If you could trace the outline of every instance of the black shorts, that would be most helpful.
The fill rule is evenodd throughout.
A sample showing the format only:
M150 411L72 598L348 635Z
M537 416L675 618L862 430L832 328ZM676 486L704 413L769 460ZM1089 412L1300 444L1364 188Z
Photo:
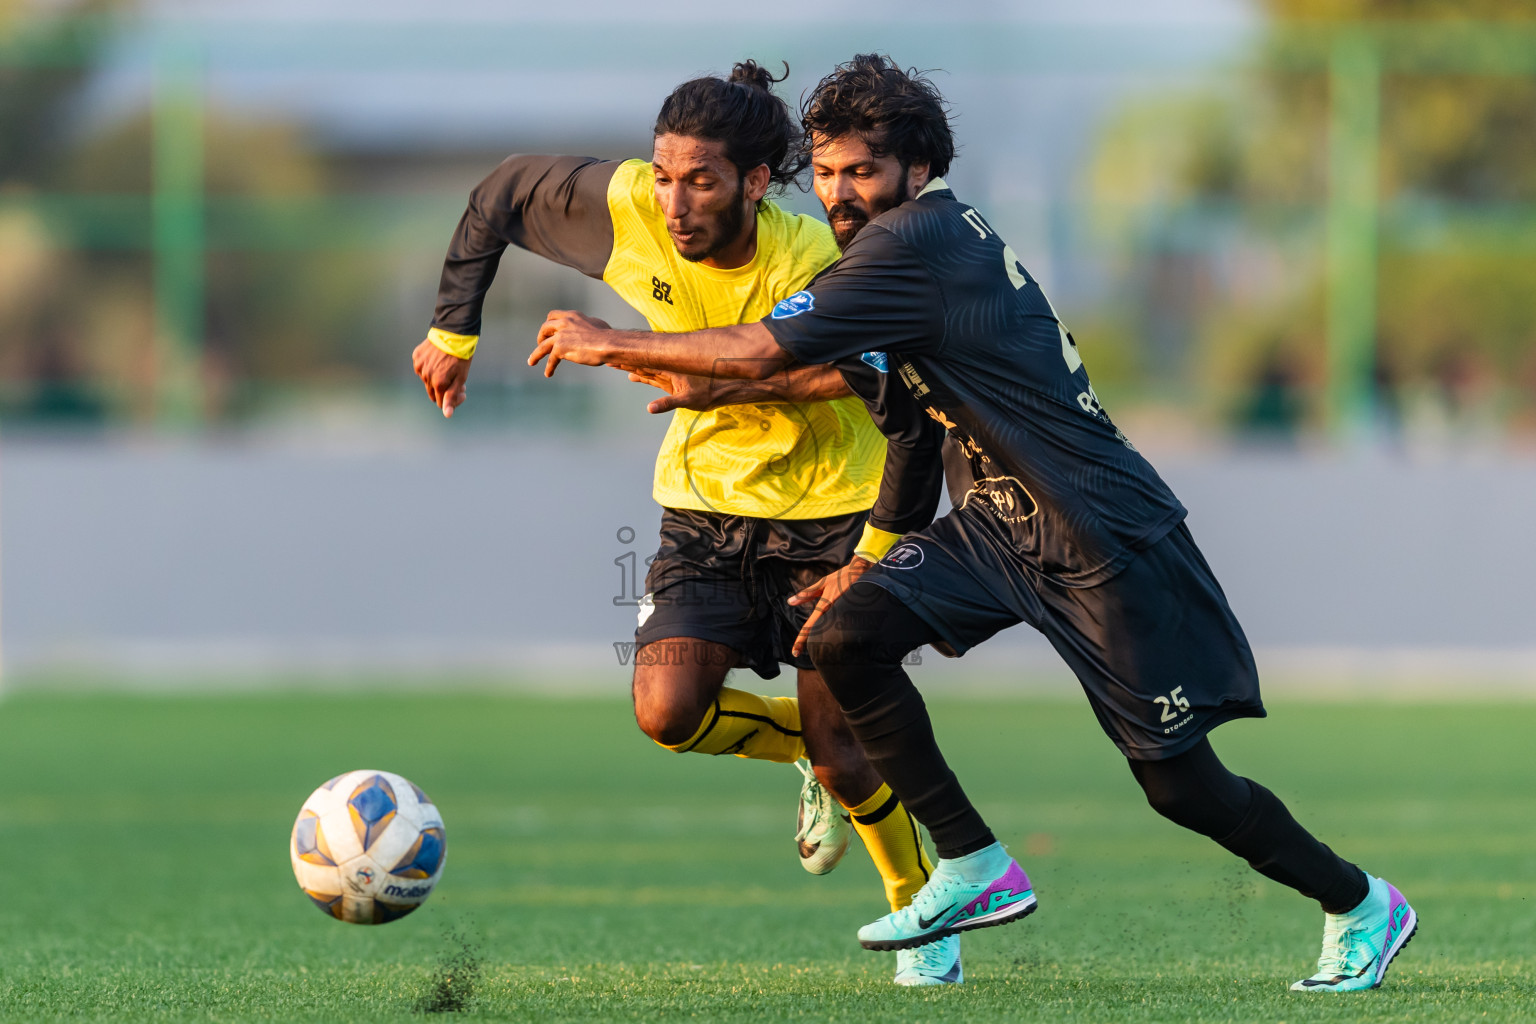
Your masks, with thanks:
M1235 717L1264 717L1255 663L1248 642L1207 563L1183 522L1141 551L1112 578L1091 587L1066 587L1027 568L986 512L961 508L906 538L861 579L884 587L921 617L958 655L1009 626L1025 621L1044 634L1078 678L1104 731L1129 759L1160 760L1185 752L1216 726Z
M861 534L867 513L803 520L765 519L668 508L662 514L659 552L651 559L635 640L642 645L670 638L700 639L723 644L739 654L738 666L749 667L764 679L779 676L781 661L807 670L814 667L808 656L793 657L790 650L812 607L789 607L788 598L847 563Z

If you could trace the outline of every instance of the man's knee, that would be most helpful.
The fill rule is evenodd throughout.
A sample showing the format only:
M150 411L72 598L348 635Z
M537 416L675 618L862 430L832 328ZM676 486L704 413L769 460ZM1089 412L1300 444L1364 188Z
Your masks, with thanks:
M1250 782L1227 771L1207 748L1161 762L1131 762L1132 771L1143 790L1148 803L1161 816L1183 827L1218 840L1231 832L1241 823L1254 798L1254 788Z
M1192 807L1189 797L1175 788L1167 786L1149 785L1143 782L1143 791L1149 806L1161 816L1177 824L1183 825L1191 816Z
M723 666L658 662L653 660L637 664L632 687L635 718L640 730L657 743L667 747L676 747L685 743L697 733L718 693L726 671Z
M686 707L663 701L651 701L643 703L637 700L635 706L635 719L641 731L658 744L672 749L683 744L697 732L703 720L703 711L693 706Z

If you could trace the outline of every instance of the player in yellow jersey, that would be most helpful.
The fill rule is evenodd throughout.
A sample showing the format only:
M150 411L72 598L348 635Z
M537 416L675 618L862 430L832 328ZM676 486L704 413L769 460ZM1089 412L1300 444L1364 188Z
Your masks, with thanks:
M893 910L908 904L932 870L915 822L870 767L811 661L790 651L808 610L789 607L787 598L844 564L857 551L877 561L900 535L932 520L934 489L915 479L911 490L878 495L883 466L929 465L939 437L918 425L904 438L885 438L844 378L879 388L885 376L872 369L793 366L771 381L726 383L674 375L636 374L669 392L652 411L676 410L656 463L654 497L663 507L660 541L639 613L633 691L636 720L648 737L670 750L792 762L807 758L796 841L803 866L817 874L833 869L857 830L882 876ZM463 401L485 298L506 246L517 245L606 282L658 331L681 332L757 321L839 257L827 225L782 210L765 196L793 180L802 166L797 128L769 73L751 61L736 65L728 79L705 77L682 84L666 99L655 126L653 159L615 162L578 157L513 156L476 187L448 249L431 330L413 354L414 369L446 416ZM797 667L797 697L765 696L724 685L730 668L749 667L766 680L778 676L780 661ZM962 980L957 952L938 969L915 950L898 954L896 982L924 986Z

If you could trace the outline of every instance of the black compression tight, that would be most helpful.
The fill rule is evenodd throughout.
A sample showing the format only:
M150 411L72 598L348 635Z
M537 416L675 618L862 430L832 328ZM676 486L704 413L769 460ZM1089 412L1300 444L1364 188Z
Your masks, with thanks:
M810 653L871 763L914 817L930 830L941 859L962 856L994 843L993 834L970 802L938 748L923 700L900 664L911 649L939 639L935 631L888 591L869 583L857 584L824 615L810 644ZM1168 819L1211 838L1267 876L1319 901L1327 912L1339 913L1357 906L1366 895L1367 881L1360 869L1342 859L1304 830L1270 791L1225 769L1206 739L1190 750L1163 761L1129 763L1150 804Z
M1194 748L1162 761L1129 761L1130 768L1152 807L1169 820L1208 837L1249 863L1256 871L1319 902L1327 913L1341 913L1356 907L1367 895L1368 881L1360 868L1341 858L1302 827L1272 792L1255 782L1231 773L1221 762L1205 737Z

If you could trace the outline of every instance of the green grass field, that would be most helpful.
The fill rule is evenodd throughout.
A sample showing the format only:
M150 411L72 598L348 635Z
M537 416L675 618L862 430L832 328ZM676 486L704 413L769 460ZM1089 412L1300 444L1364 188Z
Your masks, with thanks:
M967 936L965 986L912 992L889 984L893 955L862 952L852 934L883 909L873 868L857 849L832 876L813 878L798 868L791 840L798 775L787 766L662 753L637 733L621 700L357 694L166 698L20 695L0 703L0 841L5 871L0 910L0 1016L7 1020L418 1020L446 972L474 987L463 1016L508 1020L727 1020L1350 1021L1536 1020L1536 704L1351 706L1278 703L1267 721L1231 723L1214 736L1232 768L1261 779L1338 850L1398 883L1421 913L1422 928L1377 993L1304 997L1285 990L1317 957L1322 915L1313 906L1153 814L1082 703L936 699L933 714L958 773L1037 883L1042 909L1024 922ZM295 888L285 847L301 800L326 777L354 767L391 768L419 782L441 806L449 831L445 879L427 907L401 922L374 928L345 925L321 915ZM453 965L465 941L480 962L477 973Z

